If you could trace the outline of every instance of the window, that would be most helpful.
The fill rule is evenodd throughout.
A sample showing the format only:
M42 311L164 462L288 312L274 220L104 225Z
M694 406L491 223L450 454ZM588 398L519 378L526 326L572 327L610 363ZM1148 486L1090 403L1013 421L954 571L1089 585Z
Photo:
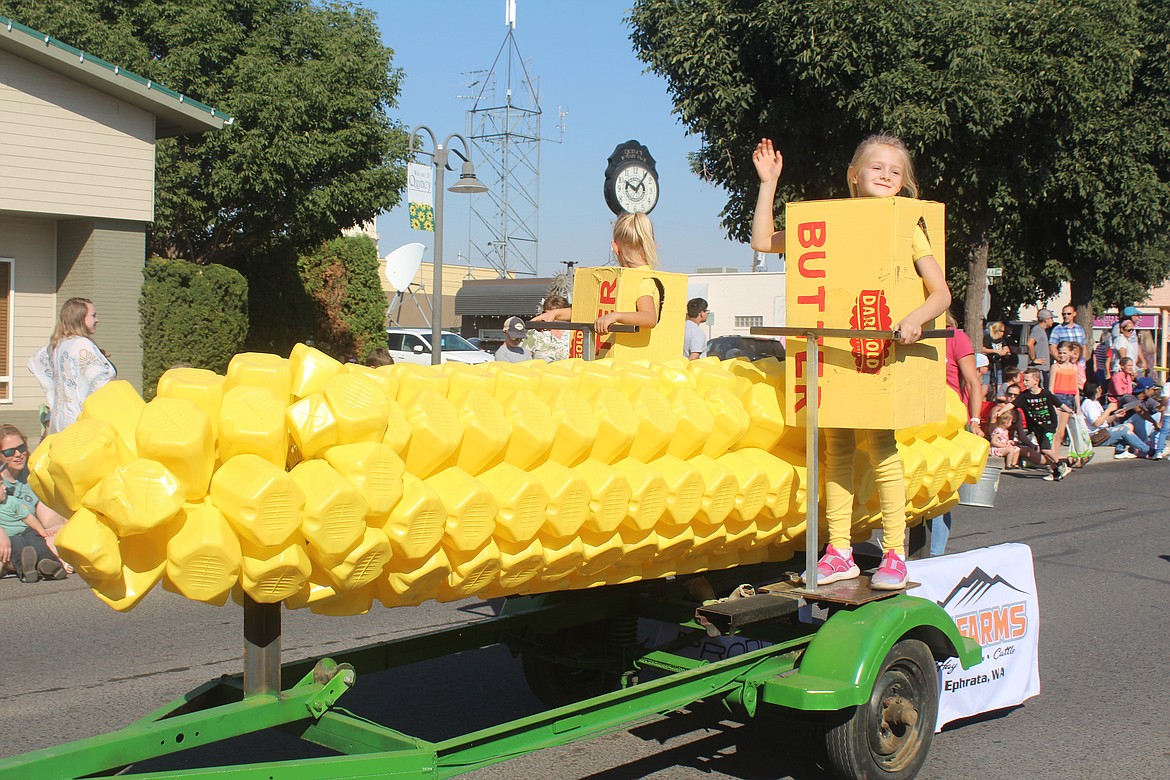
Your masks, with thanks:
M12 325L13 305L12 274L14 262L11 258L0 258L0 402L12 402Z
M418 335L412 334L406 334L404 341L404 350L410 352L416 351L420 353L430 353L429 344L423 341Z
M387 347L389 350L400 351L403 349L403 345L404 335L400 333L389 333L387 339Z
M764 325L763 316L736 316L734 328L748 328Z

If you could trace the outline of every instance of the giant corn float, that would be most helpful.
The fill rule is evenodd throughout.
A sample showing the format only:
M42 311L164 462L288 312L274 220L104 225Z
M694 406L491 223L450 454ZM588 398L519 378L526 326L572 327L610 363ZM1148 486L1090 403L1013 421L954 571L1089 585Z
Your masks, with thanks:
M786 427L784 366L774 361L561 362L557 363L366 367L342 364L312 348L298 344L288 359L266 354L238 354L223 376L201 369L173 368L160 379L157 396L146 404L126 382L112 382L89 398L80 421L43 441L30 460L30 484L49 505L71 519L56 539L60 551L103 601L118 610L129 610L157 584L195 600L221 605L232 594L333 614L365 613L376 599L387 606L582 588L787 558L803 543L806 479L802 430ZM912 523L955 505L960 483L978 480L989 449L985 441L964 431L965 412L954 397L946 421L899 431ZM864 540L881 523L867 458L859 450L854 539Z

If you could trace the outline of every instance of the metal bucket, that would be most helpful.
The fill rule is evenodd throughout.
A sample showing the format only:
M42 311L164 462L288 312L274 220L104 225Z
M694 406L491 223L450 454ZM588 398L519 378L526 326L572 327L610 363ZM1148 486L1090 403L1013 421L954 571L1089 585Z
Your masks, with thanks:
M978 483L973 484L963 483L958 490L959 500L960 505L994 508L1001 468L987 465Z

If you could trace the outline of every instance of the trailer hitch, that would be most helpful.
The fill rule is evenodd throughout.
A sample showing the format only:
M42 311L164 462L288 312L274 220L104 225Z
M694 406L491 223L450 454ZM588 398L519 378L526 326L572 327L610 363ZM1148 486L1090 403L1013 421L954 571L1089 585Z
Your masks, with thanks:
M326 658L318 661L311 673L311 683L323 686L321 690L306 701L306 705L313 717L319 718L334 705L341 695L352 687L356 679L354 668L348 663L338 664L331 659Z

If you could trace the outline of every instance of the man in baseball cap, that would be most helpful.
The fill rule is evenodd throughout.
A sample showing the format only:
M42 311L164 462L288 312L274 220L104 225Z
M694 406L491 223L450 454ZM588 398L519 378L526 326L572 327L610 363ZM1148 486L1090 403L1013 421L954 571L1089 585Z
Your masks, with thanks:
M1052 312L1046 308L1038 310L1037 317L1037 324L1033 326L1027 338L1026 345L1030 360L1029 365L1038 369L1042 374L1042 387L1047 386L1047 376L1051 361L1049 346L1049 331L1053 324L1054 318Z
M523 346L523 342L527 335L527 329L523 320L519 317L514 316L509 318L504 322L503 329L505 340L495 354L495 360L500 361L518 363L534 359L532 352Z

